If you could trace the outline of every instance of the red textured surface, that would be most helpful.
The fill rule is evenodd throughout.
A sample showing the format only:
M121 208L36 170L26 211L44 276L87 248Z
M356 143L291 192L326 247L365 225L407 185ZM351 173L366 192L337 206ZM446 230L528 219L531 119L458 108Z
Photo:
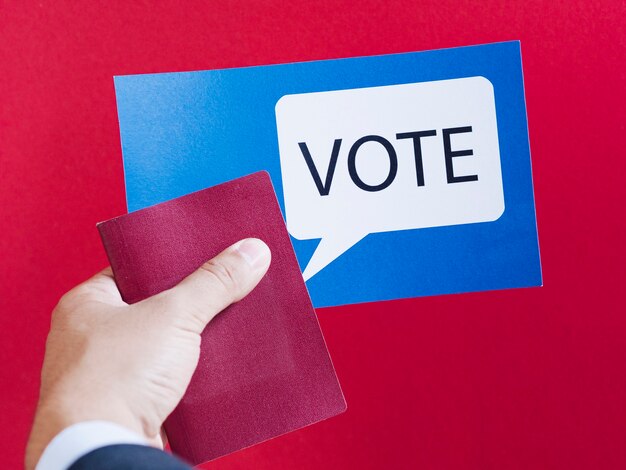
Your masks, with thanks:
M168 418L164 426L171 449L190 463L199 464L334 416L345 411L346 405L296 259L268 172L258 172L116 218L98 225L122 298L131 304L173 287L196 270L199 266L242 238L259 238L266 242L272 253L271 265L262 280L248 296L227 308L211 322L203 332L199 364L181 402Z
M341 416L219 460L207 467L223 469L388 469L392 468L475 469L614 469L626 467L626 333L623 299L625 275L624 173L625 2L576 0L453 1L181 2L135 5L126 2L58 2L3 2L0 8L0 332L0 421L3 468L19 468L37 396L38 378L50 312L60 295L107 263L94 223L125 211L122 168L112 77L117 74L193 70L420 50L514 39L522 41L540 239L545 284L543 288L428 298L320 310L320 321L349 405Z

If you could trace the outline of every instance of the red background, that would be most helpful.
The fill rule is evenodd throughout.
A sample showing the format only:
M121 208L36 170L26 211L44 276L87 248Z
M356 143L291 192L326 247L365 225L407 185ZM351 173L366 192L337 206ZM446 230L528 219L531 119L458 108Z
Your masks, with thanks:
M383 469L398 468L459 469L626 468L626 317L622 306L625 280L624 237L625 3L621 1L371 1L338 2L159 2L159 6L126 2L2 2L0 9L0 348L0 421L3 468L19 468L37 397L38 377L51 310L61 294L107 264L94 223L125 212L123 176L112 76L116 74L194 70L422 50L521 38L545 287L398 301L320 310L318 315L350 407L344 415L227 457L207 466L219 469Z

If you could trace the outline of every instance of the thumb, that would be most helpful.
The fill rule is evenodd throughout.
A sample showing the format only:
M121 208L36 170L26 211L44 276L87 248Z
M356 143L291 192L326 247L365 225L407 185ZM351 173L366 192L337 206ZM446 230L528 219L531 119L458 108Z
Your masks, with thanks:
M177 314L186 316L191 315L191 319L197 320L199 334L210 320L229 305L242 299L257 285L268 269L271 259L271 254L269 248L263 241L253 238L249 238L237 242L203 265L173 288L163 293L166 298L171 301L176 308Z

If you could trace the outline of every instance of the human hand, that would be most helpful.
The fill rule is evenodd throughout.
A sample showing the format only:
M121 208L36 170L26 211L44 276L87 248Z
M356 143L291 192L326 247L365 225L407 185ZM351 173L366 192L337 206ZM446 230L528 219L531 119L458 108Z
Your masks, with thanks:
M163 446L160 432L162 424L182 398L198 362L200 349L200 335L209 321L229 305L242 299L256 286L269 267L271 255L268 247L259 239L245 239L228 248L173 288L133 305L126 304L121 297L109 268L68 292L60 301L54 311L43 365L40 398L26 452L26 469L33 469L44 449L54 436L68 426L82 421L105 420L124 426L140 434L155 446Z

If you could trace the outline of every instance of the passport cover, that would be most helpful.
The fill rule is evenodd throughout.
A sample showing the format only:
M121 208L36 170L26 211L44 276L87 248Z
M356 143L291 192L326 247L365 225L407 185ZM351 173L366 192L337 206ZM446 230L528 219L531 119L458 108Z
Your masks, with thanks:
M346 404L295 256L269 176L266 172L258 172L247 176L100 223L98 228L121 294L126 302L133 303L174 286L204 263L238 240L251 237L262 239L271 249L272 261L267 274L247 297L229 307L211 321L203 333L199 364L183 399L164 424L172 451L196 465L344 412Z

